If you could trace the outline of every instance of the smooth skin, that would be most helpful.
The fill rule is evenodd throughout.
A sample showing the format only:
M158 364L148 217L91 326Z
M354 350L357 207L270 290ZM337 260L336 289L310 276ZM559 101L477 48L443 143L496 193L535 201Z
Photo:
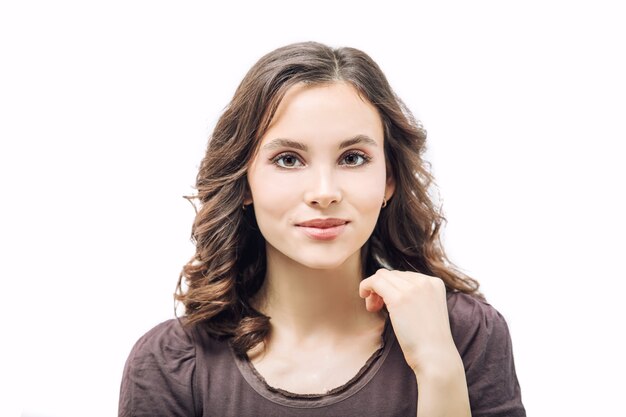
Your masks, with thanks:
M255 307L271 318L271 331L265 345L256 347L247 353L257 371L273 386L297 393L322 393L345 383L354 376L380 344L380 337L386 317L382 309L385 304L406 361L414 372L420 392L417 411L418 417L471 416L463 364L451 336L444 284L440 279L413 272L380 270L370 277L362 279L360 251L374 229L383 201L392 199L395 184L386 167L382 121L375 106L360 97L352 86L342 81L313 86L297 85L288 90L248 169L249 195L244 204L253 204L258 225L266 241L267 271L263 286L254 300ZM299 223L320 218L344 219L346 226L336 238L328 240L315 239L305 233Z

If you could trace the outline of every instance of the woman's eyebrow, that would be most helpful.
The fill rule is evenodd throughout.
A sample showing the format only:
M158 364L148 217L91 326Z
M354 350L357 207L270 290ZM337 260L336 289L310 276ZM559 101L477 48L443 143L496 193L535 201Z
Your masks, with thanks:
M350 139L345 140L339 145L339 149L342 149L353 145L360 144L364 144L374 146L378 146L377 142L373 139L366 135L359 134Z
M287 147L296 149L304 151L308 151L308 146L304 144L290 139L282 138L277 138L272 140L263 146L263 150L273 150L278 148ZM341 149L358 144L364 144L374 146L378 146L377 142L373 139L366 135L359 134L349 139L344 140L339 144L338 148Z
M263 146L263 149L268 150L273 150L278 148L287 147L298 149L303 151L307 151L308 147L304 144L290 139L278 138L272 140Z

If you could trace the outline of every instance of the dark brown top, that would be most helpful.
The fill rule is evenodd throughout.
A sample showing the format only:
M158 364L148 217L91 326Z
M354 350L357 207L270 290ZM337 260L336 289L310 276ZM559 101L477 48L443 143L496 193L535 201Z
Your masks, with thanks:
M349 382L324 394L303 395L291 393L269 386L249 362L236 356L227 341L215 340L200 326L185 330L177 320L169 320L157 326L140 338L132 350L125 367L120 394L119 416L234 416L238 417L325 416L359 417L372 416L415 417L418 391L413 373L406 363L389 321L381 338L381 346ZM448 294L448 308L453 338L464 363L473 417L525 417L520 390L515 372L510 336L505 320L495 309L485 302L464 294Z

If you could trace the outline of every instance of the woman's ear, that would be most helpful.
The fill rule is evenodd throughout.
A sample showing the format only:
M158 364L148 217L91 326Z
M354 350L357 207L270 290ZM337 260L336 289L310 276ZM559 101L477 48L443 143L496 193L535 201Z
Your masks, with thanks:
M385 200L390 200L393 195L395 191L395 185L396 187L395 179L392 174L391 172L387 172L387 176L385 188Z
M250 189L247 179L246 180L244 185L245 189L244 194L243 205L245 206L249 205L253 203L252 195Z

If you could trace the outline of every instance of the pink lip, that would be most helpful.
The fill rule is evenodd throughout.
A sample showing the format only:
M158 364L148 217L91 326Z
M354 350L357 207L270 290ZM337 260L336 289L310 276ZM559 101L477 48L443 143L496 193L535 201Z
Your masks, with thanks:
M334 239L342 233L348 221L340 219L330 218L332 219L316 219L296 224L308 237L317 240L330 240Z
M329 228L346 224L349 221L345 220L336 218L328 218L326 219L314 219L296 224L298 226L304 227L325 228Z

